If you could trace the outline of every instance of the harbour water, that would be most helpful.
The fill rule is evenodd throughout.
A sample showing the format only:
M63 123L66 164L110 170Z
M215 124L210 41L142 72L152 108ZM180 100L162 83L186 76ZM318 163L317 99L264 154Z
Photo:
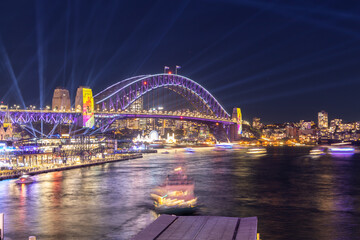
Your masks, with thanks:
M250 155L240 151L215 152L209 149L198 150L194 153L186 153L180 150L170 150L170 154L149 154L139 159L59 172L46 173L35 176L36 182L28 185L16 185L13 180L0 181L0 212L5 212L5 235L7 240L26 239L33 234L39 239L128 239L156 219L157 215L154 211L150 195L151 189L160 184L171 170L179 166L186 167L188 173L195 181L195 192L200 206L195 215L212 215L241 217L258 216L259 222L258 230L263 240L313 239L322 240L359 239L360 233L360 155L322 156L318 158L312 158L308 155L310 148L300 147L278 147L269 149L266 155Z

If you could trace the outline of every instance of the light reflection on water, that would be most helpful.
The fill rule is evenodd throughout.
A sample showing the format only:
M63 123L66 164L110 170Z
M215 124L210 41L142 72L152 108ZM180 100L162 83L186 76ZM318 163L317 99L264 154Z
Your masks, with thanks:
M354 239L360 235L360 159L359 155L344 158L324 156L315 159L308 157L309 148L280 148L270 148L266 156L250 156L240 151L228 152L215 152L208 150L200 150L193 154L187 154L179 151L175 153L146 155L143 159L139 159L59 172L49 173L35 176L36 182L28 185L15 185L12 180L0 181L0 212L5 212L6 239L27 239L31 234L41 239L128 239L158 217L153 208L150 193L151 189L159 185L170 171L179 165L185 166L188 174L196 181L195 193L201 206L196 215L215 215L245 217L250 216L259 216L259 231L264 239Z

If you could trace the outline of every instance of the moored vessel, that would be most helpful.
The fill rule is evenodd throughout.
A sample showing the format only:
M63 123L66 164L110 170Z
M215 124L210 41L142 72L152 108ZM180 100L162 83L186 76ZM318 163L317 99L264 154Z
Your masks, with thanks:
M174 171L166 177L166 179L163 184L156 188L151 195L154 200L154 206L156 211L160 213L181 214L195 211L197 202L197 199L194 194L194 181L185 174L183 169L181 167L174 169Z
M15 183L20 184L26 184L34 182L33 178L29 175L25 174L21 176L15 181Z

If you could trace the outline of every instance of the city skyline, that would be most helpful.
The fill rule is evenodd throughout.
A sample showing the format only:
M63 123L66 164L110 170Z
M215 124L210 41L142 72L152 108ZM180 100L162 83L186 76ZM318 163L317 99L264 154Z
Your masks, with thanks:
M329 119L342 118L348 121L358 121L360 117L360 108L351 104L356 101L359 71L357 67L359 49L356 12L360 6L349 2L336 2L324 4L314 4L310 1L294 4L285 2L267 3L259 1L186 1L169 3L148 1L137 4L113 1L88 3L84 1L73 2L55 1L50 3L45 1L15 1L1 3L0 46L1 57L0 62L1 100L10 104L45 106L51 104L53 89L59 85L69 89L73 104L77 87L89 85L95 93L122 79L141 74L161 73L166 65L173 71L180 65L179 74L194 79L211 92L230 113L234 106L243 109L244 118L250 120L254 117L259 117L265 122L296 122L302 119L316 120L316 113L323 109L329 113Z

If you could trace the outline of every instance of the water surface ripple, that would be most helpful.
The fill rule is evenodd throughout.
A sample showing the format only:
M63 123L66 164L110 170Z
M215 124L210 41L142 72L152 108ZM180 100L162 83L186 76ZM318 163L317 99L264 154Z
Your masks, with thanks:
M151 154L139 159L59 172L54 172L35 176L36 183L21 186L14 184L12 180L0 181L0 212L5 212L5 235L7 240L27 239L31 234L42 240L47 239L128 239L155 219L157 215L153 210L150 194L151 189L159 185L171 170L180 165L185 166L189 175L195 179L195 192L201 206L195 215L213 215L239 217L258 216L259 222L258 230L263 240L314 239L321 240L360 239L360 155L335 157L325 156L315 159L308 157L309 148L293 148L279 147L268 149L268 154L264 156L250 156L240 151L216 152L209 150L199 150L193 154L184 153L180 150L170 150L172 154Z

